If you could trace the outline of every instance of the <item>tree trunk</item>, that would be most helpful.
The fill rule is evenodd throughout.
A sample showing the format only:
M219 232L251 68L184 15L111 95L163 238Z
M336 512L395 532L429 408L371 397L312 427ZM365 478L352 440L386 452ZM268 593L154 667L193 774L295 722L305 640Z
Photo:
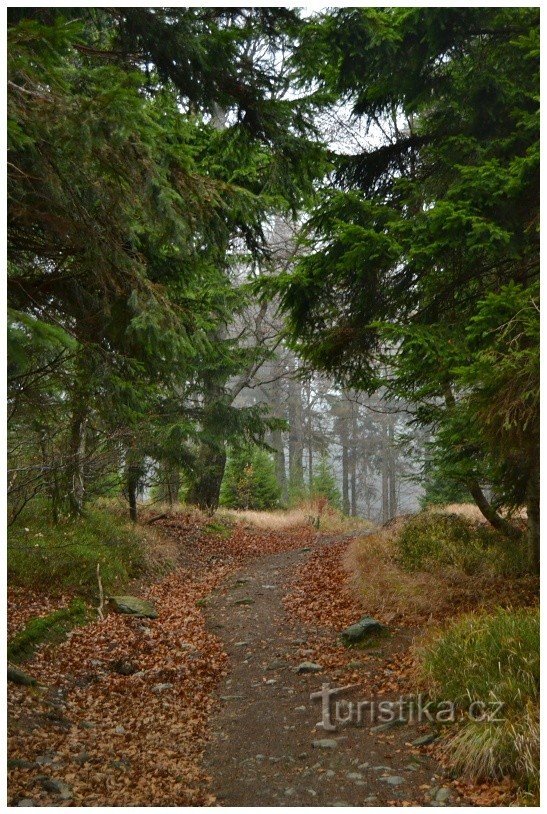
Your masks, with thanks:
M72 412L70 428L69 455L67 472L68 488L68 508L71 516L80 516L83 510L85 494L84 468L86 449L86 432L89 416L89 401L91 386L91 371L82 352L76 357L75 370L75 377L71 395L71 406Z
M386 523L390 520L389 513L389 476L387 462L385 454L382 463L382 522Z
M289 380L289 396L288 407L289 429L289 478L290 488L297 493L303 489L304 484L303 461L303 438L302 415L302 394L300 381L293 376L297 369L296 361L292 360L291 371L293 374Z
M197 460L196 473L187 495L187 502L198 507L210 514L215 512L219 504L220 492L226 464L226 452L224 448L213 447L202 443Z
M348 517L350 513L349 482L349 460L347 442L347 438L343 436L342 449L342 507L343 513Z
M277 481L281 490L281 496L283 501L286 501L288 496L286 467L285 460L285 453L282 434L281 430L275 430L271 432L270 441L271 445L275 450L275 468Z
M82 400L74 409L71 426L71 434L69 450L70 461L69 470L69 513L73 516L81 515L83 508L85 491L84 474L84 463L86 448L86 429L88 421L88 407Z
M129 513L131 521L136 523L138 519L137 499L140 474L140 469L135 465L128 465L126 472L126 482L128 495L129 509Z
M532 572L539 574L540 568L540 471L539 448L535 454L528 480L526 492L526 503L528 522L528 546L529 566Z
M397 502L397 475L396 458L394 438L394 423L393 416L390 416L388 426L388 441L389 445L388 456L389 478L389 519L396 517L398 509Z
M487 521L497 530L502 534L510 539L521 539L521 531L500 515L497 512L487 499L478 481L474 478L468 478L465 482L477 506ZM445 384L445 401L446 405L449 410L456 407L456 401L451 388L450 384Z

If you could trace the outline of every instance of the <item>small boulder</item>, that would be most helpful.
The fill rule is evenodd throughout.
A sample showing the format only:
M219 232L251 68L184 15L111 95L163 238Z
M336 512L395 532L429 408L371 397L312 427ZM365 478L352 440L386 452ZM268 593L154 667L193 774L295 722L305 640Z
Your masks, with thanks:
M45 790L58 795L63 800L69 800L73 797L73 793L71 787L63 781L48 777L40 777L39 779L42 785Z
M152 602L133 596L115 596L109 598L113 606L115 611L119 613L131 615L142 618L149 618L153 619L157 618L157 612Z
M173 687L172 683L167 682L165 683L161 683L157 684L152 687L152 692L159 693L163 692Z
M111 666L113 671L121 675L125 676L129 676L133 675L138 672L138 667L133 664L132 662L121 659L113 662Z
M308 661L303 661L305 662L300 663L296 669L297 674L308 673L316 673L322 671L322 666L316 663Z
M335 749L338 745L338 741L333 739L317 739L312 742L312 747L322 749Z
M434 732L430 732L419 737L412 741L412 746L422 746L427 745L431 743L437 739L438 735Z
M435 801L438 803L445 803L449 801L451 797L451 789L446 787L442 787L438 789L435 795Z
M37 683L36 679L26 673L22 670L18 668L8 664L7 673L7 677L8 681L12 681L14 683L25 686L36 686Z
M387 628L376 620L370 617L363 617L360 621L348 627L340 633L340 637L345 645L357 644L367 639L370 635L384 632Z
M398 776L390 776L386 777L381 777L380 779L388 784L392 786L397 786L402 784L405 782L405 778Z
M407 723L406 720L400 718L396 718L390 721L382 723L371 728L371 733L380 733L388 731L396 727L401 726Z
M16 768L23 769L30 769L35 767L35 763L24 759L14 758L7 760L7 766L8 770Z

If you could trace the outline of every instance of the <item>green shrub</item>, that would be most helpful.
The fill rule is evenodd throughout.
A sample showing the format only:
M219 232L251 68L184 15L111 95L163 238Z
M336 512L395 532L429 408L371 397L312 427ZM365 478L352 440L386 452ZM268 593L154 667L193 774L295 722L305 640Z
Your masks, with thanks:
M421 651L421 661L431 694L436 700L451 700L461 712L468 710L471 700L499 702L503 704L497 715L499 721L475 721L466 716L446 742L445 749L454 770L475 780L508 776L514 777L525 791L537 794L539 769L539 611L535 609L499 610L491 614L472 614L459 618L426 644Z
M522 547L513 541L509 541L488 525L475 523L460 515L424 511L411 518L404 526L395 541L400 563L408 570L418 570L433 571L441 567L454 567L468 574L491 572L502 574L514 574L524 570L526 561Z
M331 506L337 509L341 509L341 496L334 473L326 456L322 456L314 471L310 492L312 499L320 497L326 498Z
M143 571L144 563L140 529L107 509L89 508L83 517L75 519L65 519L56 524L45 515L27 512L8 532L8 581L13 584L46 589L51 593L69 588L84 596L96 596L97 590L96 568L99 563L105 593L113 593Z
M281 491L276 479L275 465L270 454L265 450L255 445L246 445L231 451L221 489L221 504L229 508L261 510L276 508L279 506Z
M9 661L18 662L32 655L36 646L45 641L61 641L67 632L73 628L86 622L89 616L89 611L82 599L74 599L69 607L60 609L45 616L35 618L29 621L23 630L16 634L8 644L7 652Z

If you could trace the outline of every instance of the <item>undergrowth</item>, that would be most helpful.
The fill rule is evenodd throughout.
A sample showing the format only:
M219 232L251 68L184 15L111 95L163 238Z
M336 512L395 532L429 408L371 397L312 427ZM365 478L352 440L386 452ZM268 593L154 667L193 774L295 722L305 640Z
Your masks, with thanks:
M423 511L407 521L395 539L400 562L408 570L434 571L442 567L454 568L466 574L489 573L499 574L503 576L522 573L526 558L522 546L513 541L509 541L487 524L474 522L462 515Z
M36 511L26 513L17 524L9 528L7 561L8 569L8 580L11 584L46 590L50 593L70 589L85 597L96 596L97 590L96 570L98 562L105 594L112 593L126 585L132 578L140 575L145 569L145 558L142 529L133 525L109 509L93 507L87 509L84 516L76 519L64 519L55 524L46 515Z
M431 695L438 700L450 699L461 713L462 718L454 733L445 741L443 749L454 772L476 781L512 776L533 801L537 795L539 783L539 611L535 609L499 609L493 613L469 614L452 621L446 628L430 637L418 650L423 675ZM486 712L494 710L493 703L502 704L495 717L500 720L471 720L467 712L472 701L487 702Z

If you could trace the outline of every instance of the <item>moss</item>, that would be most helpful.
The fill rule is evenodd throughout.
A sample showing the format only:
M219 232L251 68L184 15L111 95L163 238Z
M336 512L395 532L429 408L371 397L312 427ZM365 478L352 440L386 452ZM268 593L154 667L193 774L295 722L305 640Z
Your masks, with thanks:
M8 660L17 663L30 658L39 644L46 642L61 642L69 630L86 623L90 615L90 611L84 602L80 599L75 599L68 607L53 612L45 616L34 618L9 642L7 650Z
M223 522L219 520L215 520L206 524L203 529L205 533L217 536L224 538L228 538L231 536L233 528L230 524Z

